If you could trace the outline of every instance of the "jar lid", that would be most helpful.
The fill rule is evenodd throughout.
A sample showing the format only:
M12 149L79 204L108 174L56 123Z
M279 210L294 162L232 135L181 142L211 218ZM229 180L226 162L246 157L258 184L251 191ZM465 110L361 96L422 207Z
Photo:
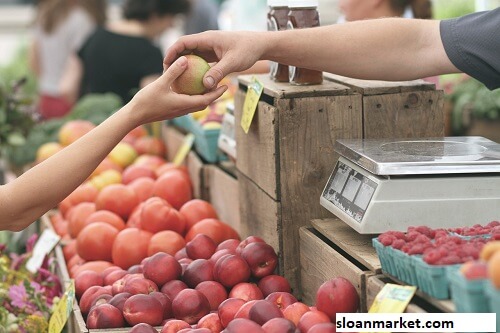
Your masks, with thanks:
M288 5L290 8L317 7L318 7L319 3L319 1L317 0L290 0L288 1Z
M288 5L288 1L286 0L267 0L267 5L270 7L287 7Z

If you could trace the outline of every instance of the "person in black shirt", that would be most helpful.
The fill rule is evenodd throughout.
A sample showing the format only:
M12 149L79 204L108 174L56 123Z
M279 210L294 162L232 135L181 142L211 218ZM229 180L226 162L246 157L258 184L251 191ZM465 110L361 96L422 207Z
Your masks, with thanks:
M66 91L69 97L75 99L89 93L104 93L111 92L120 96L125 104L130 100L136 91L159 77L163 71L162 62L163 58L161 50L152 41L168 28L172 26L176 15L186 13L189 9L189 0L127 0L124 5L122 19L97 29L88 39L67 67L65 76L61 83L61 89Z

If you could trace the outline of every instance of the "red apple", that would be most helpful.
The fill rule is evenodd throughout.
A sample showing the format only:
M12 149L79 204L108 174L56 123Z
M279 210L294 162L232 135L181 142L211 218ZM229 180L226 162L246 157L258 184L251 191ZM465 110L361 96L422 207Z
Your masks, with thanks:
M250 311L252 307L258 300L252 300L247 302L243 305L241 307L235 315L234 318L239 318L250 319Z
M266 300L270 301L276 305L281 311L283 311L290 305L297 302L297 299L291 294L287 292L273 292L265 298Z
M265 323L262 327L265 332L268 333L300 333L300 331L296 327L294 323L287 319L283 318L273 318Z
M178 260L185 258L189 258L188 254L187 256L186 248L185 247L181 249L175 253L174 257L177 261Z
M210 312L210 304L206 297L200 292L196 290L192 289L184 289L175 297L172 303L173 312L176 319L180 319L185 321L190 324L194 324L204 316Z
M163 320L164 319L168 319L173 317L172 307L172 303L169 297L163 293L159 292L153 292L149 295L152 296L156 299L161 303L164 310Z
M248 237L242 241L240 243L235 250L236 252L236 254L241 255L242 252L245 247L249 244L257 242L265 243L265 242L262 238L255 236L250 236Z
M92 329L118 328L124 326L124 320L121 311L115 307L109 304L102 304L96 306L90 311L86 322L87 328Z
M248 319L241 318L237 318L230 322L225 331L227 333L250 333L248 332L257 333L265 333L265 331L256 323Z
M186 322L182 320L172 319L173 320L168 320L164 325L161 330L160 333L176 333L183 329L191 329L191 325Z
M259 288L254 284L252 283L239 283L232 288L229 294L230 299L231 298L240 298L246 301L263 299L263 295Z
M144 267L144 277L151 280L157 284L160 288L166 283L170 281L178 279L181 275L182 271L182 268L178 261L172 256L166 253L159 252L145 260Z
M306 305L305 304L300 302L297 302L290 305L284 309L283 313L285 318L290 320L291 321L296 325L298 325L300 319L305 313L310 311L310 308Z
M198 234L190 241L186 245L186 252L190 259L209 259L214 254L217 247L216 243L211 238L206 235L202 234Z
M215 281L205 281L200 283L196 286L195 290L197 290L206 296L210 304L211 311L216 311L222 302L227 299L228 295L226 290L223 285Z
M313 311L306 312L301 318L299 321L298 325L297 325L301 333L307 333L314 325L322 323L329 323L331 322L327 314L317 310L313 310Z
M148 324L144 323L139 323L131 328L129 332L130 333L158 333L158 331L152 326Z
M117 308L122 312L123 312L123 308L126 300L132 296L132 294L128 293L121 293L114 295L108 302L108 304L110 304L116 307Z
M96 272L87 270L81 272L76 276L75 281L75 288L76 294L78 299L80 299L83 293L89 288L93 286L103 286L103 279L102 275Z
M82 314L86 315L90 312L91 306L94 300L99 296L103 294L107 294L111 295L111 292L107 288L99 286L92 286L83 293L79 303Z
M125 282L125 284L123 288L123 292L127 292L133 294L133 295L138 294L149 294L153 292L158 291L158 288L156 284L152 281L148 279L144 279L136 278Z
M223 301L220 305L218 309L218 314L221 321L222 326L225 327L233 320L236 314L245 303L245 301L241 299L235 298L228 298L227 300Z
M277 275L268 275L263 278L259 281L258 285L262 292L265 297L274 292L285 292L290 293L291 291L290 285L287 279L281 276Z
M316 306L318 310L327 314L332 322L335 320L336 313L353 313L357 312L359 305L359 297L355 288L349 281L341 277L337 277L322 284L319 288L316 295Z
M205 328L209 329L211 333L218 333L222 331L224 329L221 323L221 321L217 313L209 313L198 321L197 328Z
M127 322L132 326L141 323L145 323L149 324L153 326L157 326L161 324L163 320L164 313L164 309L161 303L154 297L150 295L141 294L137 294L132 296L126 300L124 305L123 314Z
M217 260L214 269L214 279L219 282L226 287L230 288L240 283L248 281L250 277L250 268L246 261L241 257L237 255L226 255Z
M177 296L179 292L183 290L188 288L188 287L183 281L177 280L167 282L161 289L161 292L164 293L172 300Z
M143 273L143 269L142 265L141 265L137 264L139 265L134 265L128 268L127 271L130 274L134 274Z
M239 240L235 239L229 239L222 242L217 246L216 251L216 252L222 250L226 249L230 251L235 254L236 253L236 249L240 244L241 243Z
M280 309L273 303L269 301L265 300L259 300L250 308L249 315L251 320L259 324L259 325L263 325L270 320L274 318L282 318L283 315Z
M214 272L214 267L211 261L204 259L197 259L192 262L187 266L185 271L183 274L182 279L189 287L194 288L200 283L206 281L213 281L214 277L213 270Z
M273 273L278 263L278 258L273 248L269 245L265 243L259 242L255 242L247 245L242 251L241 255L247 262L249 266L253 276L260 278L264 277Z
M104 285L112 285L117 281L122 278L126 275L128 274L128 272L120 268L118 269L113 271L108 274L107 275L104 279Z

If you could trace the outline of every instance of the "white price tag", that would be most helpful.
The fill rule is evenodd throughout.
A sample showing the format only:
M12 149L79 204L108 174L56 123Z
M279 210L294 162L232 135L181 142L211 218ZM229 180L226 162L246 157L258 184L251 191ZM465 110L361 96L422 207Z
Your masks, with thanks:
M32 257L27 261L26 267L31 273L35 273L41 266L46 255L51 252L53 248L54 248L61 238L53 231L49 229L46 229L38 240L34 247Z

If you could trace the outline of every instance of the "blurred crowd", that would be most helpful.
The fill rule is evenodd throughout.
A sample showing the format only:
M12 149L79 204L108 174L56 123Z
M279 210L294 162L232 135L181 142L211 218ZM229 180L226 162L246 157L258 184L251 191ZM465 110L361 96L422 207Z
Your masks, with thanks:
M69 112L76 101L86 94L111 92L121 97L124 103L128 102L137 91L160 76L163 71L162 60L166 48L183 34L192 34L215 29L263 31L267 29L266 14L268 10L267 0L123 0L120 4L120 12L117 16L110 15L109 4L106 0L38 0L29 55L31 69L37 75L39 94L38 111L44 120L63 116ZM373 18L399 16L411 18L431 18L431 0L323 0L319 2L322 25ZM267 64L255 67L256 72L268 71Z

